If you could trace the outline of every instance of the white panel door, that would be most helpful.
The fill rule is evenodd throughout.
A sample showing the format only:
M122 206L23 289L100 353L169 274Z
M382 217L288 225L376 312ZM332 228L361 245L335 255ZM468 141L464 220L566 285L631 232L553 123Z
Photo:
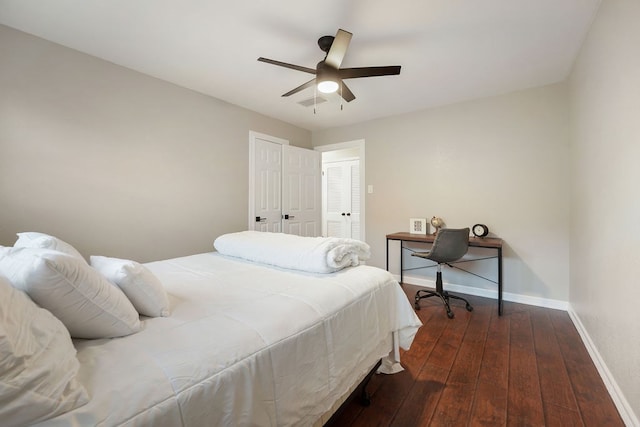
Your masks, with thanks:
M320 236L322 211L321 198L321 152L289 146L286 140L255 132L250 132L249 145L249 229L268 232L281 232L306 236Z
M324 215L323 234L329 237L344 237L357 239L361 238L360 225L360 187L359 160L349 160L347 161L326 162L323 167L323 201Z
M282 209L281 202L282 198L281 191L282 169L282 145L275 143L257 137L255 138L254 161L254 214L255 218L254 229L258 231L278 232L282 232Z
M305 236L320 236L322 231L321 222L321 152L286 145L281 147L283 151L282 186L283 233Z

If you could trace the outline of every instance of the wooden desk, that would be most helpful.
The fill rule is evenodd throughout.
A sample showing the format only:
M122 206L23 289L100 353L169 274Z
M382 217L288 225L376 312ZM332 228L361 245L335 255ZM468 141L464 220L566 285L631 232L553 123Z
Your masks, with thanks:
M503 241L499 238L487 237L483 238L473 237L469 237L469 246L474 247L494 249L497 251L498 269L498 314L502 315L503 302L502 299L503 288L502 269L502 251ZM389 269L389 240L400 241L401 246L400 255L400 282L403 283L404 254L403 256L404 242L414 242L432 244L436 236L432 234L425 235L413 234L406 232L398 232L386 235L386 269ZM484 279L494 282L493 280L480 276Z

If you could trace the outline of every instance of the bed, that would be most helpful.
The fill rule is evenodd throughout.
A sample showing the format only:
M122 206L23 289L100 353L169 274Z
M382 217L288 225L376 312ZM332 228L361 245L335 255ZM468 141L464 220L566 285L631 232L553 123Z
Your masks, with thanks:
M85 388L89 398L87 403L37 424L41 426L78 426L93 425L116 426L151 425L155 426L250 425L261 426L322 425L361 380L382 360L379 371L390 374L400 371L399 348L409 348L420 323L400 286L388 272L368 265L344 266L327 273L302 271L248 260L218 252L211 252L144 264L145 268L158 278L169 296L170 316L142 317L140 331L120 338L104 339L73 339L79 365L77 380Z

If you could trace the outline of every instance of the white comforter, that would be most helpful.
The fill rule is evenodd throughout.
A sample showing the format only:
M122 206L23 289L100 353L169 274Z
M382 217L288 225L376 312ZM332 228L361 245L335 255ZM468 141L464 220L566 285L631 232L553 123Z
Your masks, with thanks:
M75 340L81 366L80 377L92 398L89 404L42 424L49 426L87 425L192 426L258 426L311 425L379 359L393 352L392 332L396 331L396 342L405 349L409 347L420 324L400 286L386 271L366 266L345 269L333 274L308 274L261 266L213 253L208 253L146 264L163 282L171 296L172 316L165 318L145 319L143 331L127 337L108 340Z
M316 273L331 273L350 266L355 266L370 258L370 246L364 242L354 239L330 237L304 237L290 234L250 231L225 234L217 238L214 243L215 249L222 254L260 263L272 265L283 268Z

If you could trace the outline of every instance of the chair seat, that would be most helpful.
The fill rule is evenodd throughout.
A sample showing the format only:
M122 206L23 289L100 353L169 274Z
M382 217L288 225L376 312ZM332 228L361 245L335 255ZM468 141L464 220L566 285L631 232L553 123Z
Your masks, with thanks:
M415 252L410 255L415 256L417 257L429 259L429 257L431 253L432 252L429 251L425 252Z

